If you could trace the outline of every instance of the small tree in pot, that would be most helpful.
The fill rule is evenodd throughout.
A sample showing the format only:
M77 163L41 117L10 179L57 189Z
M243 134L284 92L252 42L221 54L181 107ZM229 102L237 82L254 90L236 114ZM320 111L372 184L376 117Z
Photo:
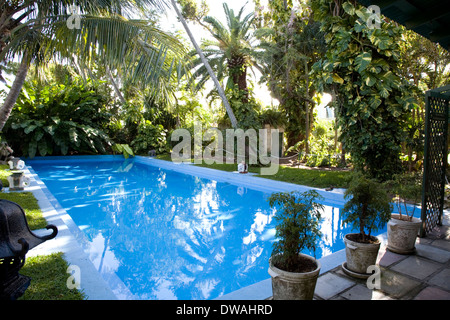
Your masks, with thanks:
M315 258L301 253L305 249L315 252L315 245L317 240L322 236L319 227L323 205L317 202L318 199L322 198L316 191L312 190L301 193L296 192L286 193L275 193L270 196L269 201L271 207L277 206L281 206L275 218L279 222L276 228L276 236L278 240L274 245L273 251L269 263L269 273L272 277L273 300L312 300L318 276L320 271L320 263Z
M344 219L343 224L348 223L352 225L354 229L359 229L359 233L353 233L345 235L344 240L346 247L346 255L347 261L342 266L345 272L350 275L363 278L368 277L367 268L372 265L375 265L380 245L379 239L371 235L372 231L376 231L384 227L389 220L391 215L392 207L389 196L386 191L385 185L367 177L360 173L355 173L343 198L348 199L341 213Z
M413 217L417 202L421 199L422 185L422 178L421 174L415 173L410 173L406 174L395 175L389 183L392 191L395 195L394 199L398 210L398 214L392 214L387 227L388 241L387 250L401 254L410 254L415 252L415 242L419 232L421 224L421 220ZM412 202L412 204L408 206L408 202Z

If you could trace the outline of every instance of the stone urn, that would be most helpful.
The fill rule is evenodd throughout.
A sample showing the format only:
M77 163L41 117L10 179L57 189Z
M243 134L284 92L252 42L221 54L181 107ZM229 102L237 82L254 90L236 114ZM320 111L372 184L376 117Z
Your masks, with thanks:
M363 243L351 240L351 235L357 235L355 234L347 234L344 238L346 257L346 262L342 266L344 272L349 275L359 278L368 278L371 274L367 273L367 269L371 266L376 264L376 262L381 242L375 237L370 237L373 239L372 243Z
M391 218L387 225L387 229L388 239L387 249L392 252L400 254L413 254L415 251L415 244L420 228L422 222L420 219L403 215L402 217L398 214L392 214Z
M11 171L12 175L8 176L7 179L9 183L9 190L12 191L22 191L27 186L29 186L30 181L29 177L25 176L23 171L17 170L13 170L15 171Z
M12 158L9 162L8 160L8 164L11 170L22 170L25 166L25 165L24 161L19 158Z
M315 289L321 266L320 262L311 256L300 254L300 255L313 261L317 267L313 271L302 273L284 271L274 266L271 258L269 261L269 273L272 278L272 284L273 300L312 300L313 298Z

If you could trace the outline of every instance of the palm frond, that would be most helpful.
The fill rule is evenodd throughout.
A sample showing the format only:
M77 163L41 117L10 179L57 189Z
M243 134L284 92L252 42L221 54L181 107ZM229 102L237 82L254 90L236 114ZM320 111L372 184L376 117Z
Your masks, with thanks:
M245 61L246 65L251 67L256 61L257 56L262 55L254 49L257 40L254 36L252 28L255 14L251 13L244 15L244 7L241 8L237 14L224 3L223 7L226 19L225 25L215 18L211 16L206 16L203 20L209 27L208 29L215 40L204 40L201 47L204 54L219 80L224 80L229 74L229 66L237 60ZM199 83L198 88L202 87L207 79L207 75L201 67L198 67L201 62L200 60L193 60L192 65L195 71L192 73L192 77L198 79Z
M89 62L96 54L113 69L121 70L124 75L131 76L132 81L155 83L157 77L162 76L169 80L167 71L171 70L170 66L174 59L181 63L186 52L181 43L174 37L141 20L128 20L116 15L104 17L92 16L83 16L80 29L70 29L65 25L64 16L59 16L60 22L51 17L53 32L54 36L49 40L45 47L53 47L63 58L76 52L79 59ZM170 50L171 60L166 62L167 54Z

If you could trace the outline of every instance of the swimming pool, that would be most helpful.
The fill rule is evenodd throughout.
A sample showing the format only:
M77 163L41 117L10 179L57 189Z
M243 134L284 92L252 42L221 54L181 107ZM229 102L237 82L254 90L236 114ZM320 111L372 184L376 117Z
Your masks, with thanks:
M58 202L67 212L83 234L84 248L96 268L108 282L121 283L119 297L127 299L213 299L268 278L268 262L275 233L274 209L270 208L267 199L272 192L295 190L304 191L305 187L252 177L141 157L125 160L121 157L108 156L82 157L48 157L25 161L38 175ZM345 248L341 238L351 230L341 227L339 211L343 204L342 194L320 191L326 197L321 230L324 235L316 251L317 258Z

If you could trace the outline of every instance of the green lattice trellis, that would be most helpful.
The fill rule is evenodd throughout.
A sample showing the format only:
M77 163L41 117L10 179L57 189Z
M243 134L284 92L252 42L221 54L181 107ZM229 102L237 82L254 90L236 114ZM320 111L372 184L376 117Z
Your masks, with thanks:
M437 225L441 225L444 203L445 179L447 160L448 111L450 97L450 85L442 88L432 90L427 92L426 99L426 112L424 162L423 189L422 196L422 209L421 213L422 225L420 235L423 236Z

